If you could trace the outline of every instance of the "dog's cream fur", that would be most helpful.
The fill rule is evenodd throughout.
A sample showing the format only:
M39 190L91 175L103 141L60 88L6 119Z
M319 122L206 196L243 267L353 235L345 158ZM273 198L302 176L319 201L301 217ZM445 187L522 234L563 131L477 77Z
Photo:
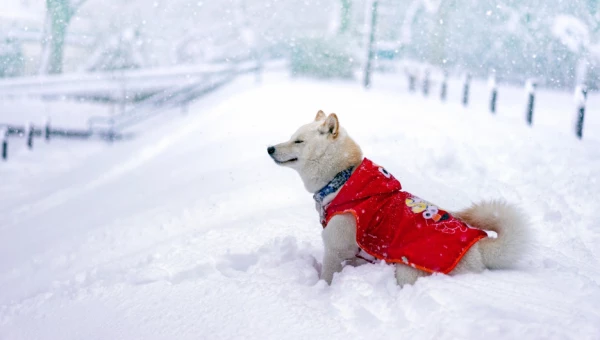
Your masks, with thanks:
M352 166L356 167L362 162L363 156L360 148L340 125L337 117L334 113L327 116L320 110L314 121L299 128L289 141L270 147L268 151L277 164L292 168L299 173L307 190L312 193L317 192L334 178L336 174ZM525 216L515 207L501 201L492 201L479 204L452 214L473 227L496 232L498 238L486 238L478 242L469 250L451 273L481 272L485 269L497 269L508 268L520 258L528 242L527 223ZM341 271L344 263L358 265L365 262L356 258L358 247L356 240L356 220L351 213L333 216L322 233L325 250L320 277L330 284L335 273ZM430 274L403 264L396 264L396 278L400 285L413 283L420 277ZM324 204L331 202L338 192L326 196Z

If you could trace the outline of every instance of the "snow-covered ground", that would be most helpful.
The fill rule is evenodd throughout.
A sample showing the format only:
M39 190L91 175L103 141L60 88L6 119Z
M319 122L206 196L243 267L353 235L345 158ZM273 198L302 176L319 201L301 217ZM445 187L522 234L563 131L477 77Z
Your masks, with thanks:
M0 163L0 339L394 339L600 339L600 198L600 142L593 137L595 122L585 132L591 137L579 142L565 123L569 114L554 108L569 107L570 94L545 97L556 102L535 116L539 125L531 129L524 124L521 89L514 89L513 110L499 98L499 113L495 118L487 113L484 99L465 110L453 99L447 104L405 93L405 78L375 77L375 87L367 92L354 83L324 83L269 75L257 86L250 75L194 104L186 116L176 109L137 127L138 138L111 145L95 142L37 141L35 150L17 149L8 162ZM287 139L296 127L311 120L318 109L338 113L341 123L360 144L366 156L387 167L409 190L452 210L486 198L503 198L520 205L529 214L535 237L528 254L514 270L451 277L440 275L424 278L412 286L396 287L392 267L381 264L345 268L329 287L317 277L322 253L321 230L311 197L294 171L277 167L266 154L266 146ZM1 106L17 112L26 104L3 101Z

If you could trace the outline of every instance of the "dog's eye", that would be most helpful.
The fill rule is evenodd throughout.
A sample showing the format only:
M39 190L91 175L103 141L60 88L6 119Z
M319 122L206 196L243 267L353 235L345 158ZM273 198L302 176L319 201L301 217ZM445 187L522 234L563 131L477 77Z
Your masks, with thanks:
M305 141L299 140L297 140L293 143L298 144L300 144L304 142Z

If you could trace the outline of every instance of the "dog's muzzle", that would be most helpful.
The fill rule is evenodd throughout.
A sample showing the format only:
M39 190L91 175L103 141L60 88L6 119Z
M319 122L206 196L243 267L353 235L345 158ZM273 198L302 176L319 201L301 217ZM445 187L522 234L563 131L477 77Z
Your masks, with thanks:
M274 146L270 146L266 149L268 153L275 162L280 165L288 164L296 162L299 159L295 157L287 160L285 161L281 161L277 159L275 155L276 149Z

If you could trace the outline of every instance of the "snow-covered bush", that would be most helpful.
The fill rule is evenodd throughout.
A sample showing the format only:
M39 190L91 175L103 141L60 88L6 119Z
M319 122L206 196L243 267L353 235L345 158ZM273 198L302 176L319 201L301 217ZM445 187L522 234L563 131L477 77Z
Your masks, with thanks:
M24 68L24 60L22 50L20 45L15 41L11 39L5 39L4 41L0 41L0 78L5 77L11 77L18 76L22 75Z
M558 15L554 20L552 31L553 35L557 38L572 51L576 53L589 45L589 29L582 21L572 16L564 15Z
M597 1L528 0L518 1L498 1L464 0L443 1L437 6L434 0L414 0L401 2L399 15L403 23L399 37L403 44L402 55L408 59L416 60L443 67L452 72L469 72L476 78L487 78L491 72L495 72L499 81L521 84L529 77L540 79L540 85L561 88L571 88L583 80L576 70L582 60L589 62L587 82L594 82L592 75L600 61L594 50L600 38L597 28L597 17L600 13L600 6ZM380 34L398 29L393 25L379 26Z
M353 54L352 45L347 42L345 38L338 37L330 38L308 38L300 39L293 45L291 56L291 70L293 75L302 75L320 78L353 78L354 68L358 65L356 58Z

